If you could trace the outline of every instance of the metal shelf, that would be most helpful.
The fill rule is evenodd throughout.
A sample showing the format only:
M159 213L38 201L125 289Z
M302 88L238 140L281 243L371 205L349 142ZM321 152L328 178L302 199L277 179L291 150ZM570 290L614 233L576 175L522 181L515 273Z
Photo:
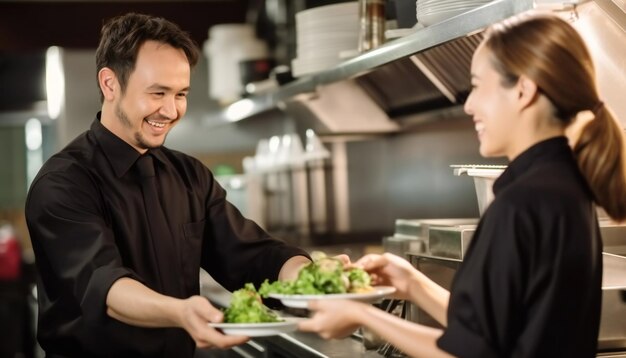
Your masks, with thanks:
M252 117L280 106L282 102L302 93L313 92L318 86L335 82L354 77L401 58L415 54L436 46L483 29L491 24L502 20L514 15L534 8L534 0L497 0L458 16L424 28L404 37L387 42L382 46L341 63L334 67L321 72L302 77L293 82L285 85L273 92L255 96L236 102L223 111L222 116L225 121L233 122L242 119ZM227 113L234 106L246 107L238 114Z

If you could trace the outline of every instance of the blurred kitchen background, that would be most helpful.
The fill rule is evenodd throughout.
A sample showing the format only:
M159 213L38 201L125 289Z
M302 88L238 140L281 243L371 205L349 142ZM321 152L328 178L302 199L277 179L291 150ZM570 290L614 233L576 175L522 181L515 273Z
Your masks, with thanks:
M315 243L314 233L325 236L324 241L379 239L393 230L394 219L401 217L475 217L478 213L471 180L453 176L450 164L487 163L477 153L478 144L472 125L459 104L470 86L466 75L472 49L461 58L442 64L459 74L450 79L457 92L442 94L406 57L359 77L335 81L268 105L247 116L226 106L249 94L245 86L256 79L256 97L264 99L281 84L294 80L288 69L297 56L295 12L339 1L234 0L196 1L0 1L0 138L2 157L0 184L0 218L12 224L26 249L29 245L22 213L27 187L43 161L89 127L99 106L94 59L100 28L105 19L130 11L144 12L168 18L190 32L204 54L192 74L192 89L186 116L168 137L165 145L195 155L223 179L233 202L268 228L280 231L283 239ZM281 198L300 195L303 188L308 205L326 205L314 209L327 213L326 224L317 222L315 230L302 228L312 223L314 214L282 209ZM247 156L249 173L277 177L248 192L243 163ZM351 33L345 37L354 40L343 50L357 50L358 28L356 2L350 2ZM300 184L296 174L302 170L313 179ZM341 59L332 62L317 59L321 69L338 63ZM319 151L304 158L307 143ZM319 46L333 42L320 33ZM300 69L301 79L316 70ZM395 9L387 4L390 19ZM323 184L311 187L310 183L323 180ZM249 193L260 197L247 199ZM322 178L313 175L324 171Z
M33 259L23 213L27 188L43 162L81 132L86 131L100 107L94 59L101 24L108 18L131 11L166 17L190 33L204 54L193 72L186 116L169 135L165 145L197 157L211 169L228 192L228 197L241 211L281 239L306 248L348 253L354 260L365 252L397 248L397 229L412 219L452 218L473 224L480 214L474 181L450 165L503 165L505 160L480 158L473 123L461 107L469 91L469 68L472 52L483 36L478 31L494 21L535 7L534 1L466 1L443 9L421 1L205 0L153 1L4 1L0 1L0 244L0 256L19 251L19 268L0 262L6 275L0 278L3 315L23 308L24 296L32 301ZM540 2L553 11L561 11L584 33L596 61L602 96L626 126L626 102L619 99L626 91L624 24L624 0ZM3 342L29 346L29 331L35 323L30 321L0 326ZM476 9L470 21L454 23L446 19Z

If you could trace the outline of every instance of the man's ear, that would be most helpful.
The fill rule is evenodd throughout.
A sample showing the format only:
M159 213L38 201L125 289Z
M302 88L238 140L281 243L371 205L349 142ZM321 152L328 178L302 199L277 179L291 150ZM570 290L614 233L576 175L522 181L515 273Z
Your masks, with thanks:
M536 83L525 75L521 75L518 80L517 86L519 99L518 103L521 109L527 108L535 102L538 96L538 87Z
M98 83L103 95L105 101L110 101L114 99L117 94L119 88L117 78L114 72L108 67L103 67L98 73Z

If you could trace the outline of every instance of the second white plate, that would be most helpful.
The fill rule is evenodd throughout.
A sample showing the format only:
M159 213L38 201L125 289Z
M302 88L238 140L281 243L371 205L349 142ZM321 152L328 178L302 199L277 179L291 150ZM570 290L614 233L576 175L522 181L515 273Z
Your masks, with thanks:
M280 322L260 323L209 323L210 326L220 330L226 335L233 335L253 337L267 336L271 336L294 331L297 330L297 325L299 321L303 320L303 318L293 317L281 317L285 321Z
M270 293L268 296L272 298L279 299L285 306L295 308L308 308L308 300L320 300L347 299L365 302L375 302L384 297L394 293L396 291L395 287L387 286L375 286L372 291L361 293L329 294L301 295L290 295Z

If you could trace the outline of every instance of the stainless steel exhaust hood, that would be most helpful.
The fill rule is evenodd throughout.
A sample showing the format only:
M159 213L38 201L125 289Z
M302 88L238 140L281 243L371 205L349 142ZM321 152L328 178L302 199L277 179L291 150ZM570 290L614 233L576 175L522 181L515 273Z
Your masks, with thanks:
M482 32L449 42L414 55L396 60L355 78L318 86L315 92L296 96L291 100L285 102L283 109L296 118L301 123L321 134L363 134L396 132L402 130L404 124L396 118L417 113L430 113L463 103L469 93L470 87L469 75L472 54L482 39ZM449 112L457 116L460 111Z
M376 70L357 78L356 81L389 116L393 118L408 114L438 109L456 104L463 103L469 93L470 87L469 75L472 55L482 38L482 33L476 33L441 45L385 65Z

